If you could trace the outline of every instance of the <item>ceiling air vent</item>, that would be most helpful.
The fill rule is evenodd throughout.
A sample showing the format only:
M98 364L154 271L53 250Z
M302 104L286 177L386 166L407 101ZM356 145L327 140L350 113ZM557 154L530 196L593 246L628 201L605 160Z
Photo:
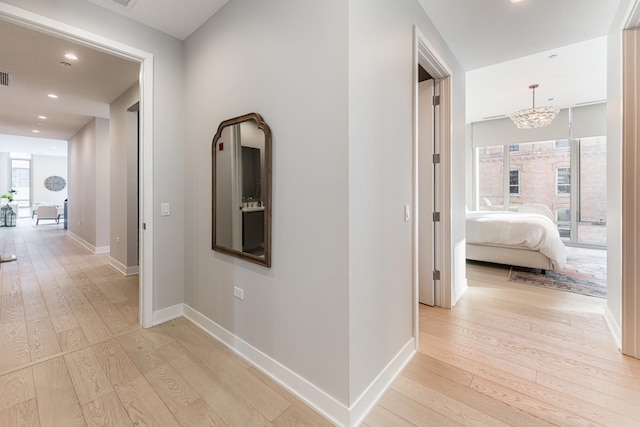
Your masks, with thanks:
M11 87L12 75L11 73L0 71L0 86L2 86Z
M114 3L124 7L128 9L131 9L136 0L113 0L113 4Z

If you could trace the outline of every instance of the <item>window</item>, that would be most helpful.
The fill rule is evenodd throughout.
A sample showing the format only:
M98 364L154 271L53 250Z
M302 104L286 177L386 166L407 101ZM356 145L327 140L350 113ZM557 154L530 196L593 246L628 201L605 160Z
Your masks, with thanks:
M555 146L554 144L555 149L568 148L570 148L570 144L568 139L563 139L561 140L555 140Z
M520 150L520 145L518 144L512 144L510 145L509 146L509 152L519 152Z
M510 170L509 173L509 191L510 195L519 195L520 193L520 170Z
M570 232L571 226L570 222L571 220L570 216L571 212L570 208L556 208L556 221L558 230L561 238L568 239L570 238Z
M571 187L570 176L570 168L566 167L556 168L556 188L557 194L570 194Z

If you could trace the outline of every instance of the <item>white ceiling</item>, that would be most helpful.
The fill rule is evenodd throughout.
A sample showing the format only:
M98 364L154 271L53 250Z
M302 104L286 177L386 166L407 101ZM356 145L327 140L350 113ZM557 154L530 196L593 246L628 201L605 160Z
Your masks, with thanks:
M561 107L605 99L606 93L606 48L601 38L607 34L620 0L528 0L515 4L507 0L418 0L464 68L471 71L467 73L467 121L481 120L485 117L511 114L513 110L531 106L530 84L539 83L536 105L549 105L548 97L556 98L552 103ZM11 24L0 20L0 71L8 71L14 74L12 88L0 87L0 134L31 136L67 140L93 117L108 117L108 105L138 79L138 64ZM128 8L116 4L114 0L85 0L183 40L226 4L228 0L131 0ZM74 51L80 58L69 67L60 66L66 51ZM55 90L61 97L50 101L45 95ZM40 113L48 116L41 126L35 124ZM547 59L551 52L558 55L554 60ZM30 131L35 128L42 132L36 135Z
M109 118L109 104L139 79L139 64L10 23L0 20L0 70L13 74L11 87L0 86L0 134L27 136L58 140L68 140L94 117ZM64 58L65 53L74 53L79 59L73 60ZM59 98L54 100L48 97L48 93L55 93ZM69 62L70 66L61 65L63 61ZM38 119L42 114L48 119Z
M124 7L113 0L88 0L88 1L168 34L181 40L185 39L230 0L130 0L128 6Z
M513 114L514 110L531 107L532 95L529 85L538 83L540 87L536 91L536 105L555 105L562 108L588 102L603 101L606 97L606 36L613 23L620 0L526 0L516 3L506 0L418 0L467 73L466 86L466 123L482 120L487 117ZM549 60L551 54L558 56Z

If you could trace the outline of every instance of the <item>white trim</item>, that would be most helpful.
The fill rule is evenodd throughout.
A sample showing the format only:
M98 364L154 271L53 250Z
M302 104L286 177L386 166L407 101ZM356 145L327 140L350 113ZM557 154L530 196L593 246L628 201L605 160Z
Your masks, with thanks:
M454 286L452 279L451 234L450 214L451 208L451 110L451 70L416 25L414 28L414 77L419 63L435 79L434 93L440 96L440 106L436 111L436 138L434 152L439 153L441 158L440 167L435 169L439 183L435 189L435 208L441 212L441 220L435 230L440 239L436 238L435 261L434 267L440 270L441 278L436 284L436 306L451 308L452 304L452 294ZM417 211L418 197L417 193L418 183L418 174L417 155L418 149L417 126L417 110L418 96L417 77L414 83L413 139L413 187L414 221L418 216ZM418 230L414 223L412 254L414 301L414 338L418 341L419 310L418 305L419 286L417 273L419 256L418 251Z
M184 316L184 311L185 305L181 303L173 306L158 310L153 313L153 319L152 326L155 326L178 318Z
M128 267L119 261L109 255L108 264L116 270L125 276L133 276L139 274L139 266L134 266Z
M621 350L622 346L622 331L608 305L606 305L604 315L605 320L613 337L615 343L619 351Z
M67 231L68 238L69 237L94 254L105 254L110 252L110 246L103 246L97 247L88 242L81 237L71 231Z
M153 84L154 58L152 54L125 44L58 21L0 2L0 18L21 25L56 36L61 37L119 56L141 62L140 87L141 100L140 107L142 112L140 126L140 134L141 142L139 203L140 201L140 245L141 249L140 274L140 322L143 327L152 327L153 313L153 163ZM147 234L141 224L146 224ZM104 250L104 247L96 250Z
M410 361L417 352L416 340L411 338L369 386L351 406L350 410L351 426L359 426L364 420L368 414L372 411L379 400Z

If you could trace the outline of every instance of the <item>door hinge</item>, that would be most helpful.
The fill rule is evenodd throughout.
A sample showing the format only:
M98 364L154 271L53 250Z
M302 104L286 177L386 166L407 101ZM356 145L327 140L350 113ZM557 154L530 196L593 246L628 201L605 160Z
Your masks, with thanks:
M440 96L438 95L434 96L433 97L433 105L436 106L440 105Z
M433 273L433 280L440 280L440 271L438 270L434 270Z
M439 222L440 220L440 212L433 212L433 221L435 222Z
M143 222L143 230L146 230L146 223Z
M437 154L433 154L433 163L435 164L439 164L440 162L440 155L438 152Z

